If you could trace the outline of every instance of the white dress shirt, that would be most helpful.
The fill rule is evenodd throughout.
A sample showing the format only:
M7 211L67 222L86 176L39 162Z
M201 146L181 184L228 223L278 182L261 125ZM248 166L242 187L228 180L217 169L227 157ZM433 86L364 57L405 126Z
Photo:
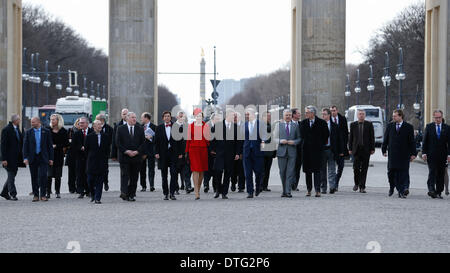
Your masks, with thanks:
M167 126L167 125L171 125L170 123L168 124L165 123L165 125L164 123L166 135L168 142L168 148L172 147L171 146L170 144L171 132L171 126Z

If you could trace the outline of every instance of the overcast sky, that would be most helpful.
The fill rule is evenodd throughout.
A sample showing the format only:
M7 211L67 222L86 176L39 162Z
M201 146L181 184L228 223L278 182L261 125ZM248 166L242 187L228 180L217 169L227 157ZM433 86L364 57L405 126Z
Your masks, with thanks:
M208 73L213 71L213 47L217 45L217 68L220 79L239 79L269 73L287 65L290 61L291 21L290 12L291 0L159 0L158 5L158 68L159 72L199 72L201 47L205 49ZM424 0L347 0L347 40L346 57L347 63L359 63L362 59L359 51L367 47L370 39L376 31L407 6ZM108 52L108 0L23 0L23 2L42 5L50 14L62 20L72 27L92 45ZM199 76L184 76L160 75L158 81L168 87L181 98L183 107L194 104L199 101ZM212 92L212 87L208 84L207 96Z

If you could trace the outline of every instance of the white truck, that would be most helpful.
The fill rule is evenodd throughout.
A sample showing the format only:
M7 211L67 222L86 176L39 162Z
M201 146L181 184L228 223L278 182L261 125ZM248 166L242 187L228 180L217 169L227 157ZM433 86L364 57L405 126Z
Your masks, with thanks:
M69 96L67 97L58 99L56 105L56 113L61 115L64 120L64 126L67 130L72 127L77 119L81 117L87 117L91 123L92 117L92 100L89 98L80 97L76 96Z

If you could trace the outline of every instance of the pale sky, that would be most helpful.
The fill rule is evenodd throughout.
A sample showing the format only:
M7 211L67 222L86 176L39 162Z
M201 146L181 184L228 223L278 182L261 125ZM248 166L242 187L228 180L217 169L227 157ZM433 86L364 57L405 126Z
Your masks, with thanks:
M291 25L290 8L292 0L159 0L158 5L158 72L199 72L201 47L205 49L207 68L207 72L213 72L213 47L217 45L217 70L219 79L238 79L269 73L287 65L290 61ZM403 9L411 4L424 1L422 0L347 0L346 63L358 63L363 60L358 51L366 48L375 32ZM109 0L23 0L24 3L40 4L53 16L62 20L72 27L93 46L108 52L108 13ZM186 107L199 102L199 75L159 75L158 80L159 84L164 84L181 98L182 105ZM207 76L207 97L213 91Z

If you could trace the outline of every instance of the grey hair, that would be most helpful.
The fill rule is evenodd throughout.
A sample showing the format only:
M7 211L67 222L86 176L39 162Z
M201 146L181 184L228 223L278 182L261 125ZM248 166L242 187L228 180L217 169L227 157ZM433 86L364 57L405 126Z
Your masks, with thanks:
M106 116L103 114L98 114L96 117L96 119L102 121L102 122L106 122Z
M317 115L317 108L315 106L309 105L311 106L307 106L305 109L309 111L314 113L314 115Z
M14 122L20 119L20 116L17 114L13 114L11 117L11 122Z
M136 115L135 116L137 115L133 112L129 112L127 115L127 119L128 118L132 115Z
M86 122L90 122L89 121L87 117L80 117L79 120L80 123L82 120L85 120Z
M443 111L439 109L437 109L433 111L433 115L437 113L439 113L443 116L444 116Z
M287 113L291 113L292 114L293 113L292 110L288 109L285 109L283 112L283 116Z

